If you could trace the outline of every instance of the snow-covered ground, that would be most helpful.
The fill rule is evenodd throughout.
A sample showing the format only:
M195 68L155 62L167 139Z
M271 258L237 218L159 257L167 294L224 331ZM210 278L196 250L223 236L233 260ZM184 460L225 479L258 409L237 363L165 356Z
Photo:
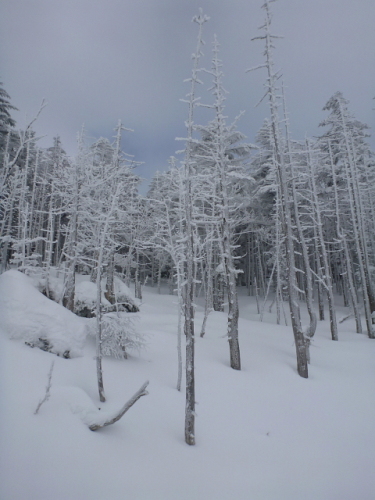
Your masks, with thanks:
M16 339L21 339L33 345L43 344L58 355L70 357L82 356L86 336L89 330L83 319L78 317L70 311L51 300L35 289L32 279L22 273L15 270L10 270L0 276L0 324L10 337Z
M177 376L177 321L175 297L157 294L156 289L145 287L139 327L147 336L148 349L125 360L107 358L103 359L104 379L107 403L100 403L97 395L94 339L87 337L83 356L67 360L28 346L0 331L0 370L1 392L0 422L0 500L9 500L358 500L373 500L375 496L375 476L373 470L375 459L375 341L356 333L351 319L339 325L340 342L330 341L328 321L320 322L311 351L312 362L307 380L297 376L293 339L290 327L274 325L272 316L267 315L267 323L257 321L256 307L252 299L240 296L240 341L243 369L239 372L230 369L225 313L212 313L208 320L206 338L196 338L196 447L188 447L184 441L184 392L179 393L175 388ZM90 431L84 421L119 408L147 379L149 395L140 399L119 422L96 432ZM51 360L55 360L50 398L34 416L37 403L44 396ZM198 332L203 318L202 307L197 307L196 322Z

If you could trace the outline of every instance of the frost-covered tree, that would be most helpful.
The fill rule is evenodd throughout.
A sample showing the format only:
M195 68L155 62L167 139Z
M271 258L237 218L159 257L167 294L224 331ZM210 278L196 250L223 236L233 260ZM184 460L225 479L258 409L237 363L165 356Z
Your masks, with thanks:
M316 160L312 149L308 140L307 142L308 162L309 176L311 191L311 200L313 207L312 219L316 227L316 236L323 266L324 284L327 294L330 319L330 327L332 340L338 340L338 334L333 289L331 272L324 234L321 204L319 200L316 182Z
M75 290L75 275L79 257L79 241L82 237L79 228L86 208L84 204L85 199L84 192L86 186L84 181L89 169L88 161L84 146L84 135L83 130L78 137L78 154L76 160L70 163L70 168L66 170L66 185L69 188L64 192L67 197L65 203L66 211L68 215L68 222L65 227L65 243L63 251L65 267L64 280L64 288L62 300L63 305L74 312Z
M210 187L205 194L204 202L211 205L211 209L202 214L203 222L210 229L217 244L219 261L228 293L228 338L230 349L230 364L232 368L240 370L241 366L238 333L238 319L239 315L237 291L237 275L238 271L235 266L235 238L236 232L244 218L241 212L241 196L249 179L245 172L243 162L249 152L249 146L240 142L245 137L236 130L236 122L227 126L225 116L225 92L222 82L223 77L222 64L219 58L219 45L215 36L213 47L213 54L212 69L208 72L213 78L212 92L215 98L213 105L209 106L214 110L215 118L206 126L195 126L202 136L202 141L194 147L194 155L198 166L206 176L205 184Z
M185 277L184 211L183 198L183 171L175 166L175 158L171 158L170 170L163 174L158 174L149 191L147 197L147 201L149 205L149 219L151 224L148 238L144 242L145 247L153 248L155 251L166 252L169 256L173 265L173 277L175 281L178 303L178 318L177 341L178 367L177 386L177 390L181 390L182 374L182 319L184 312L184 292L183 288Z
M16 123L12 116L12 112L18 109L11 104L9 95L4 88L2 82L0 82L0 172L5 166L4 162L6 156L8 161L12 158L14 150L18 147L18 136L14 132L14 128Z
M28 251L36 241L31 239L30 200L32 200L33 184L35 180L35 174L38 170L38 158L35 133L33 132L32 127L45 105L44 101L34 119L30 121L25 130L15 133L9 129L5 142L5 147L1 148L2 156L2 164L0 170L0 213L1 217L0 228L1 266L4 271L9 261L12 257L14 263L25 268ZM11 139L15 134L16 138L13 145Z
M331 147L328 141L329 159L331 167L332 181L334 196L334 205L336 224L336 231L337 241L339 246L338 251L341 254L344 265L344 271L349 291L350 299L356 323L356 327L357 333L362 333L362 327L360 310L356 290L355 277L353 270L352 259L347 236L344 231L342 226L343 222L342 213L340 209L340 202L339 191Z
M183 201L185 222L184 227L185 255L185 267L186 265L184 292L184 328L186 339L186 397L185 420L185 440L188 445L195 445L195 410L194 341L194 267L195 261L194 254L193 205L192 179L195 172L195 165L192 153L194 124L194 111L197 103L196 92L196 85L200 82L198 76L200 58L202 54L201 49L203 43L202 36L203 25L209 18L203 14L201 9L199 16L194 16L193 21L197 23L199 27L196 50L193 56L193 64L192 75L189 80L190 84L190 90L187 96L188 110L186 146L185 151L184 164Z
M309 347L311 340L315 333L317 325L317 319L313 303L313 279L310 261L309 249L306 232L306 226L304 222L305 217L300 207L306 195L303 191L298 189L297 183L299 151L294 152L290 134L288 113L287 115L284 88L283 90L283 100L286 142L286 158L289 165L291 180L290 184L293 203L295 229L301 251L301 259L303 264L304 280L304 292L306 304L310 320L309 326L306 329L305 333L306 347L308 362L310 361ZM331 323L334 327L336 325L334 317ZM334 339L337 340L337 330L334 333ZM302 191L302 197L299 192Z
M0 173L12 157L14 151L18 146L18 137L14 130L16 123L11 114L12 111L17 110L17 108L11 104L9 95L4 88L2 82L0 82Z
M370 254L371 241L367 232L367 221L371 212L371 193L369 197L364 188L369 171L373 170L374 163L371 159L371 154L365 139L367 126L361 123L352 116L348 109L348 102L340 92L336 92L325 105L324 109L330 112L329 116L322 122L320 126L328 126L329 130L320 138L321 148L329 153L329 161L333 163L337 182L346 188L347 217L342 226L352 237L355 262L358 267L368 335L371 338L375 338L375 333L373 325L373 317L375 310L375 294L371 269L374 263L374 256Z
M272 34L270 29L272 16L270 10L270 0L266 0L262 6L265 11L265 21L262 27L263 34L252 39L255 40L259 39L265 42L265 48L264 53L265 59L265 63L259 67L265 67L267 71L267 80L265 86L270 108L271 116L271 127L278 186L280 193L280 202L282 226L285 244L287 267L287 279L288 297L297 356L297 369L300 377L308 378L307 352L307 347L301 323L299 306L297 294L298 289L296 275L298 271L296 267L295 256L295 243L293 231L293 221L291 207L291 199L289 189L289 173L286 164L278 110L278 90L277 86L278 74L274 69L273 53L274 45L274 39L279 37Z
M9 127L15 127L16 122L11 115L11 110L17 110L17 108L10 103L10 96L3 87L3 82L0 82L0 131L3 133Z

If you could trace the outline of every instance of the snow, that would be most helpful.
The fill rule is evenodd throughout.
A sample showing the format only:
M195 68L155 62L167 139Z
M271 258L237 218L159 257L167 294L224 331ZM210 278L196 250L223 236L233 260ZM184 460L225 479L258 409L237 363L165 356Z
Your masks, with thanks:
M92 310L96 308L97 294L97 288L96 283L91 282L89 276L77 275L77 282L75 288L75 303L77 310L86 307ZM135 299L128 286L117 277L114 278L114 290L118 303L127 303L139 306L140 302L138 299ZM111 307L110 302L106 299L104 294L105 290L106 280L103 278L101 285L102 289L101 298L102 305L105 307Z
M89 305L95 305L97 298L97 289L96 284L92 282L88 279L85 281L81 281L76 284L75 289L75 302L91 303ZM105 305L109 305L109 302L105 298L102 292L102 300Z
M58 277L58 269L51 267L49 272L48 281L49 297L59 303L62 297L64 288L62 279ZM34 286L42 293L46 288L47 283L47 279L45 274L41 269L36 267L32 271L28 276L31 280Z
M130 290L128 286L121 280L117 277L115 275L114 282L115 295L118 296L130 298L133 301L139 303L134 297L134 295Z
M1 326L12 339L19 339L32 344L37 344L44 340L49 342L52 352L63 355L69 351L69 357L82 356L85 339L88 331L84 322L75 315L60 305L47 298L34 287L32 279L15 270L10 270L0 275L0 308Z
M372 500L375 496L375 477L371 468L375 458L375 396L373 391L375 342L355 332L354 320L350 319L340 326L338 342L330 341L329 321L320 322L311 349L312 362L307 380L298 376L291 327L275 325L272 314L265 314L268 323L258 321L255 302L247 297L240 296L240 341L243 370L230 370L225 313L214 312L208 317L205 338L196 337L196 446L190 447L184 443L185 394L175 389L177 374L177 314L176 297L157 294L156 289L144 287L139 329L148 336L148 349L125 361L106 357L102 362L107 403L100 403L97 395L94 339L87 337L83 357L67 360L14 341L4 332L0 332L0 373L2 400L0 411L2 452L0 458L0 499L105 500L235 500ZM10 320L3 306L16 302L16 295L25 298L27 281L6 273L1 277L2 327ZM140 399L119 422L94 432L87 425L103 422L123 405L146 380L150 380L149 395ZM50 399L41 408L37 416L32 413L44 394L49 369L53 358L55 362ZM196 319L197 333L203 319L203 308L198 305ZM17 294L10 291L13 282L17 288Z

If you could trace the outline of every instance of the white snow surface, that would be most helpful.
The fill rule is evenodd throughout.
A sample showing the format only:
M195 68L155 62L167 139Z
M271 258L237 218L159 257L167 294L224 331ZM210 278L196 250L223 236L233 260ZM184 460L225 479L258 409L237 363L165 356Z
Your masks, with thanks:
M240 296L240 337L242 371L230 369L225 313L214 312L209 316L205 338L196 337L196 446L190 447L184 443L185 393L176 391L177 367L177 312L176 297L157 294L155 289L144 287L139 329L149 336L148 350L126 360L106 358L102 362L107 403L100 403L97 395L94 340L88 336L83 357L67 360L11 340L4 332L0 332L0 370L1 390L0 423L0 498L6 500L277 500L373 500L375 496L375 440L374 341L355 333L354 321L350 319L340 325L338 342L330 341L329 321L320 322L311 350L311 361L308 380L298 377L291 327L274 325L274 317L267 313L263 323L259 322L254 300ZM146 380L150 380L149 395L141 398L119 422L95 432L89 431L87 424L104 419L122 406ZM12 302L28 293L17 280L3 274L1 294L9 293L8 287L15 281L19 292L12 292ZM33 415L38 402L44 395L48 372L53 358L55 362L50 399ZM203 308L198 304L196 319L197 333L203 319ZM2 317L0 328L8 323ZM6 315L3 298L2 315Z
M68 350L70 357L82 356L85 340L88 330L83 320L60 305L49 299L37 290L33 284L33 280L22 273L15 270L10 270L0 275L0 310L1 326L8 334L10 338L23 340L24 342L35 343L41 338L48 340L54 353L62 355Z
M75 301L90 302L96 305L97 295L97 289L96 284L88 279L84 281L83 280L78 282L75 287ZM102 301L104 300L106 305L108 305L108 301L102 296Z
M89 276L76 275L75 298L75 302L81 302L92 306L96 306L97 294L97 290L96 283L91 282ZM114 279L114 286L115 296L121 299L128 298L133 303L139 305L140 301L134 298L134 296L127 285L116 276ZM102 289L101 299L102 305L107 306L111 305L104 295L106 281L104 278L101 285Z

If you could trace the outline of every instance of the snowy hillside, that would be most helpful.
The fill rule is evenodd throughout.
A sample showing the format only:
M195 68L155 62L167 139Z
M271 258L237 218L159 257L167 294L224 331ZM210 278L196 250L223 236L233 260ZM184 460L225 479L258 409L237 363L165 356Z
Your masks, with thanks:
M210 314L205 338L196 338L196 396L197 402L196 447L188 447L184 441L185 394L175 389L177 374L176 330L177 326L176 297L157 294L155 289L145 287L139 329L147 335L148 346L146 350L125 360L106 358L102 361L107 402L99 403L96 380L94 339L87 337L83 358L64 359L9 338L4 330L0 334L1 418L1 457L0 498L6 500L178 500L372 500L375 496L375 479L372 469L375 457L374 341L355 333L354 320L340 324L339 342L331 342L328 322L320 322L311 350L312 361L308 380L297 376L292 331L289 327L257 321L256 306L246 297L240 297L240 339L243 369L239 371L230 369L225 314L217 312ZM101 412L111 412L120 408L147 379L149 395L140 399L118 423L92 433L85 423L85 418L100 419ZM50 399L34 414L37 404L43 398L51 360L55 360ZM196 318L197 331L203 318L202 308L198 307Z
M1 325L8 333L11 338L21 339L32 346L36 346L68 358L82 355L86 336L88 332L88 328L82 319L37 291L33 284L33 280L24 274L15 270L10 270L0 276L0 309Z

